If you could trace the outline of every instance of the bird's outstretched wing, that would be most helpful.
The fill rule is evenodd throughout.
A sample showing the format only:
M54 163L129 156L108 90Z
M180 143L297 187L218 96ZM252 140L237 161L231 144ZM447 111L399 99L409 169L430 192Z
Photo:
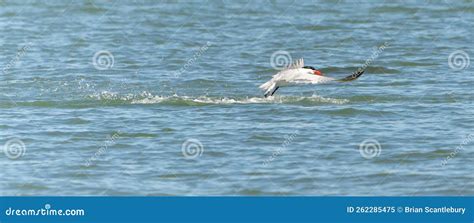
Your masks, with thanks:
M293 69L302 68L304 67L304 60L305 59L301 58L294 61L294 62L285 68L285 70L289 69Z
M307 75L301 75L289 81L290 83L299 84L322 84L331 82L336 80L336 79L329 77L315 75L309 74L305 74Z
M336 81L341 82L347 82L355 80L359 78L365 71L365 70L360 69L348 76L341 79L337 79L329 77L309 74L302 74L294 75L293 78L288 80L289 83L300 84L323 84L332 82Z
M357 71L350 75L344 78L337 80L338 81L342 82L346 82L355 80L361 76L361 75L366 71L362 69L358 69Z
M259 88L265 91L265 97L271 96L282 86L292 85L297 84L323 84L333 82L347 82L355 80L361 76L366 70L359 69L352 74L346 77L341 79L337 79L329 77L317 75L314 75L312 71L307 69L298 69L304 67L304 61L302 58L297 60L292 64L285 69L281 71L274 75L272 79L261 85Z

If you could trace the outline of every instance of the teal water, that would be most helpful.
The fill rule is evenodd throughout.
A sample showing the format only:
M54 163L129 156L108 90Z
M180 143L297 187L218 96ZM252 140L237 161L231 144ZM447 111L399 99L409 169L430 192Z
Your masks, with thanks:
M0 1L1 38L0 133L3 152L0 156L0 195L474 195L474 189L474 144L473 65L470 60L474 55L474 3L470 1L409 1L402 4L356 1L290 2L257 1L245 2L223 1L198 2L104 1ZM366 73L357 82L281 88L274 98L263 98L258 86L270 79L276 71L272 66L271 57L276 51L286 51L293 60L304 56L306 64L317 67L329 76L342 77L369 62ZM384 44L388 46L381 51L377 49Z

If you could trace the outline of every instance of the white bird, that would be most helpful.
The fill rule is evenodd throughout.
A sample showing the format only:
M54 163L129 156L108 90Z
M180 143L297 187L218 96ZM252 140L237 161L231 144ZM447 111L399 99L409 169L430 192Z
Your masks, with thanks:
M261 89L265 92L264 97L272 96L281 86L295 85L300 84L322 84L331 82L336 81L343 82L355 80L363 74L365 70L360 69L351 75L341 79L337 79L329 77L324 76L324 74L320 71L311 66L304 66L304 62L303 58L297 60L293 63L273 76L273 78L259 87Z

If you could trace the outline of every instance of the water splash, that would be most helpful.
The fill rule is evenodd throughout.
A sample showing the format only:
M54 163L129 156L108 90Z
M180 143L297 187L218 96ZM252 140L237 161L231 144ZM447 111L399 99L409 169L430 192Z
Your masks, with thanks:
M318 95L306 96L277 96L265 98L263 97L254 97L250 96L242 97L224 97L202 96L184 96L176 95L167 96L155 95L145 91L139 94L128 94L122 95L121 94L105 91L98 94L88 96L88 98L103 101L120 101L132 104L157 104L180 105L186 106L193 105L216 105L223 104L221 105L232 104L301 104L305 105L326 104L345 104L350 101L347 99L340 99L323 97Z

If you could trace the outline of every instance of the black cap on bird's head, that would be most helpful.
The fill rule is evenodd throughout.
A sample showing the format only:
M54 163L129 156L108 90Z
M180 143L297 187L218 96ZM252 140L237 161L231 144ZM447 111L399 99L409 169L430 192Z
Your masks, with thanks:
M313 72L316 76L317 75L323 76L322 72L318 70L311 66L305 66L302 68L309 69L313 70Z

